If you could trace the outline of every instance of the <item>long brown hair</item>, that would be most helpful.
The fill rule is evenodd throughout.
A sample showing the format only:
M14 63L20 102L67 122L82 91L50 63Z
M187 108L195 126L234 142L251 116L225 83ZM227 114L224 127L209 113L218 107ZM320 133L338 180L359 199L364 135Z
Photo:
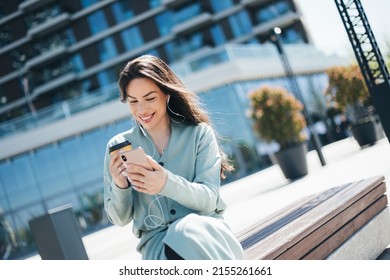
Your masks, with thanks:
M188 90L181 81L166 63L159 58L151 55L143 55L128 62L120 74L119 81L118 81L120 92L120 99L124 104L127 100L127 94L126 90L128 83L137 78L148 78L154 81L156 84L164 94L170 95L169 104L172 111L184 117L181 121L188 125L196 125L203 122L211 125L208 115L205 110L201 108L198 96L193 92ZM225 171L232 172L234 169L224 152L219 148L222 157L221 178L225 178ZM168 114L172 119L177 120L177 116L168 109Z

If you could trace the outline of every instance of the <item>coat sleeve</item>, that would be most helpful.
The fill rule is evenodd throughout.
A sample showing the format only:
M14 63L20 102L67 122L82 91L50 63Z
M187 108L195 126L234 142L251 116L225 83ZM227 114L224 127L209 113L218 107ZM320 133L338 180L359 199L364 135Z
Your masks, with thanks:
M104 162L104 207L107 214L109 220L114 224L120 226L124 226L132 221L133 214L132 199L133 193L133 189L130 187L126 189L122 189L116 186L109 171L109 166L110 158L107 147Z
M194 180L189 181L182 177L177 175L170 171L167 171L168 175L167 180L160 194L170 198L176 201L187 208L206 213L222 210L225 208L219 194L220 180L221 158L216 138L210 126L204 125L197 136L197 145L195 153L195 173ZM222 207L223 209L217 209Z

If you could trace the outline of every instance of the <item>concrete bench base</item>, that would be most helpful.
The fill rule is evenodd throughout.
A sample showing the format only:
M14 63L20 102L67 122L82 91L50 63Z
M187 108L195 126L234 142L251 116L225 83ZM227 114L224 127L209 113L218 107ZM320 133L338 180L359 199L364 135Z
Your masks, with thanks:
M376 260L390 244L390 215L389 208L387 207L377 215L332 253L326 258L330 260Z

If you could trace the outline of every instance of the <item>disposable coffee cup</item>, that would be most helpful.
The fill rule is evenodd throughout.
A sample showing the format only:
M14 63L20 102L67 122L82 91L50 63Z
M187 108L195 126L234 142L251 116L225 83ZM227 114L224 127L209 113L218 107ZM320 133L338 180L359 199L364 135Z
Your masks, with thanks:
M115 153L122 152L120 153L132 150L132 146L130 142L126 140L127 141L122 142L112 146L109 148L109 152L111 156L115 154Z

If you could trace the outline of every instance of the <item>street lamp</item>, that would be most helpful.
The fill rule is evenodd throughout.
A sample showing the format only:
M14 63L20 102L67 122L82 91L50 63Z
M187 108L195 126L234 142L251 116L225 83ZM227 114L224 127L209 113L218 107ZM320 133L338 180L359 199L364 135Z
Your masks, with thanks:
M285 52L280 39L281 30L279 27L275 27L272 32L270 38L271 42L274 43L277 48L280 58L282 61L283 67L289 82L290 87L294 94L303 104L303 112L305 116L311 136L310 139L317 153L322 166L326 166L326 163L321 150L321 143L317 133L314 129L312 125L313 123L310 115L306 107L304 99L302 95L298 84L296 80Z

